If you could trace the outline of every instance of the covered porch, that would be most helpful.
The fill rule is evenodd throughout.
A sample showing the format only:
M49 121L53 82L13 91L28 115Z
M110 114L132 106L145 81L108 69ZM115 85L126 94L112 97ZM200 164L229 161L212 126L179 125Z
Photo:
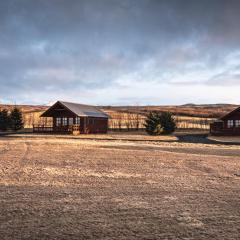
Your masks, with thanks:
M79 123L77 123L82 121L77 120L73 121L76 123L72 123L72 122L71 118L67 118L67 120L65 120L61 118L55 119L53 117L53 123L52 125L38 124L34 124L33 127L33 132L38 133L57 133L76 134L85 133L85 128ZM83 121L84 123L84 120Z

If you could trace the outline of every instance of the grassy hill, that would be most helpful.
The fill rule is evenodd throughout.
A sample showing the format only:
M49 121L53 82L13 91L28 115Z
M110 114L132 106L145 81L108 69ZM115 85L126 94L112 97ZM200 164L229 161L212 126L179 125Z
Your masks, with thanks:
M168 111L174 114L174 115L183 116L195 117L214 118L218 118L227 113L231 111L237 107L237 105L229 104L204 104L200 105L190 104L186 104L184 105L172 105L166 106L168 105L158 106L111 106L105 107L107 106L102 106L101 108L106 111L112 110L122 112L128 112L139 113L145 115L149 112L152 111L159 111L161 112Z

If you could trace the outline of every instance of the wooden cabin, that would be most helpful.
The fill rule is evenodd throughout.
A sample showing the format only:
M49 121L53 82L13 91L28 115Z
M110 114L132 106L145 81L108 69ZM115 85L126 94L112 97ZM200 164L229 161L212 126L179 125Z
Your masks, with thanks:
M210 133L213 135L219 135L238 136L236 135L240 136L240 107L238 107L238 108L227 114L221 118L210 125Z
M95 106L91 106L82 104L59 101L53 105L46 110L40 117L45 118L52 118L52 126L40 125L33 125L33 132L46 133L62 133L77 134L82 133L86 134L91 133L107 133L108 127L108 120L109 116Z

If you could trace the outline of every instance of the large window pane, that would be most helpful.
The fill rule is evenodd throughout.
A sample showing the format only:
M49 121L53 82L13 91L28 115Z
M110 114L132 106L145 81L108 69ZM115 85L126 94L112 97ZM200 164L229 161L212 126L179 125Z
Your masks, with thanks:
M234 125L234 121L232 120L228 120L227 123L228 128L232 128Z
M73 125L73 118L69 118L69 125Z
M62 124L63 126L67 126L68 125L67 120L68 119L64 117L63 119L62 117Z
M235 120L235 126L239 128L240 126L240 120Z
M61 118L56 118L56 126L61 126Z
M80 124L80 117L76 117L75 120L75 124L81 125Z

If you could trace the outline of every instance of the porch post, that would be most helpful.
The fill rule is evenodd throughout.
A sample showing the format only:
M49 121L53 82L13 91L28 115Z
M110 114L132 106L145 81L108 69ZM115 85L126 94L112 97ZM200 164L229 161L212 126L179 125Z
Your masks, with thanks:
M84 117L83 120L83 125L84 133L86 133L86 117Z
M56 128L56 118L54 117L52 117L52 131L54 132Z

